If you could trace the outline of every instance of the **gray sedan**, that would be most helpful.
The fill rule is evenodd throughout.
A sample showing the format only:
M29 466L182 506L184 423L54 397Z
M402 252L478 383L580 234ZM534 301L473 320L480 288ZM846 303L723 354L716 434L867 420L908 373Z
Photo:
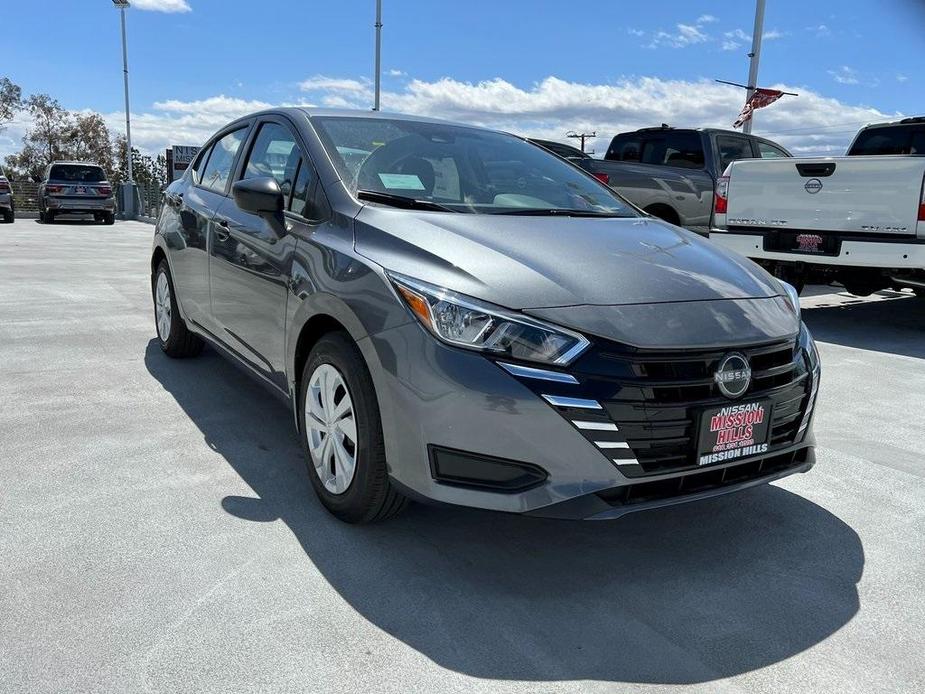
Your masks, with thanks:
M729 492L808 470L814 464L812 417L821 366L794 291L749 261L668 223L643 216L594 177L531 143L502 133L434 120L381 114L292 108L262 112L232 122L208 141L183 177L167 188L150 261L157 339L170 357L192 357L208 342L290 404L314 489L324 506L346 522L367 522L392 516L412 499L563 518L613 518L632 511Z

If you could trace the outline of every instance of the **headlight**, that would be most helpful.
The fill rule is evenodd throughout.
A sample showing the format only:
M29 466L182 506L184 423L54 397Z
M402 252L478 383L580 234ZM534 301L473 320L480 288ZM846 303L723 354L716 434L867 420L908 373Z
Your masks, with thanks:
M420 322L439 339L452 345L512 359L564 365L569 363L588 347L589 341L580 334L491 305L421 281L390 273L389 277L400 296Z
M799 293L795 287L785 281L779 280L778 281L785 291L794 310L797 317L800 318L801 314L801 311L799 299Z

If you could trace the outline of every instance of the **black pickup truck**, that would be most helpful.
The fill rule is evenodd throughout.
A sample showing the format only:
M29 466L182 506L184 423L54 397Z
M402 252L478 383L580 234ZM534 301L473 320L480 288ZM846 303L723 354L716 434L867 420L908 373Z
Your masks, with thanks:
M654 216L708 236L712 218L715 183L730 162L742 159L791 157L790 153L778 144L766 139L733 131L717 129L680 129L665 125L620 134L614 137L603 159L585 158L572 161L592 173L637 206Z

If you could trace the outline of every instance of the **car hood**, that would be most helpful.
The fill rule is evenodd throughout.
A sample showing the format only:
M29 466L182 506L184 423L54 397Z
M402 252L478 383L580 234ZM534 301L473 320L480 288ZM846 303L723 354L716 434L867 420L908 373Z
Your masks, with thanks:
M586 305L607 306L768 298L781 295L780 285L757 265L690 232L651 218L578 218L483 215L409 211L366 205L355 218L356 251L388 269L515 310Z

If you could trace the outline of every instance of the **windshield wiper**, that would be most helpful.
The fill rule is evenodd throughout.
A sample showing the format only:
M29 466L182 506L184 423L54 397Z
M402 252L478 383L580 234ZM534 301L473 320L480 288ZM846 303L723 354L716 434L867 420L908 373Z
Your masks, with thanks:
M458 210L449 207L438 203L426 200L416 199L405 196L364 189L360 189L355 193L359 199L393 206L399 208L442 211L449 212L458 212Z
M623 214L598 211L563 208L507 208L509 209L498 210L490 212L490 214L501 215L544 216L583 217L617 217L622 218L631 216Z

